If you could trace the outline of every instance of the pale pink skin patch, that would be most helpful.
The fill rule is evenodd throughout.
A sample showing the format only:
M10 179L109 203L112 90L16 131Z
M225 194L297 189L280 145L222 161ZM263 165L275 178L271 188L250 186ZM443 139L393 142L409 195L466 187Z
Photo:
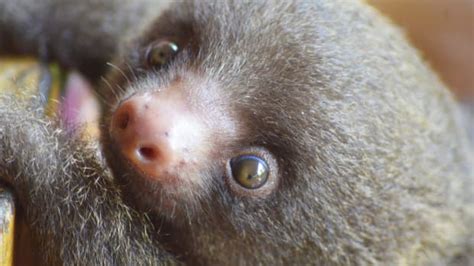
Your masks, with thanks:
M64 91L64 97L60 105L61 110L60 115L66 126L66 129L73 132L78 129L85 130L88 135L98 137L98 128L97 123L99 115L99 110L97 101L92 92L92 88L91 84L87 82L87 80L78 73L72 72L67 79Z
M155 92L136 95L121 104L114 116L112 123L112 132L120 146L122 152L129 161L151 178L161 179L171 175L184 164L192 164L196 157L205 156L206 152L202 148L205 141L206 129L198 116L187 107L184 100L172 89L165 92Z
M224 170L227 157L223 155L225 143L230 140L235 139L235 127L234 122L228 114L227 105L220 104L219 98L225 96L214 93L218 85L189 74L184 79L178 79L163 87L154 88L154 84L138 84L139 90L121 103L113 113L109 131L122 156L145 178L160 185L169 195L173 194L178 195L182 199L195 194L200 194L211 181L209 175L205 174L211 165L220 164Z

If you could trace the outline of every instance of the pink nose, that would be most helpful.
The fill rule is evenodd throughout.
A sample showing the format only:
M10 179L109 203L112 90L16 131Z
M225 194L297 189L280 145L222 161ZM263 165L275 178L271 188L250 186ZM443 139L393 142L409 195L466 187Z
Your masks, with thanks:
M179 95L158 93L151 93L140 95L136 95L122 103L113 115L111 129L112 136L119 145L122 153L136 168L151 178L158 179L175 171L177 166L182 165L190 160L190 153L195 153L201 141L202 131L200 124Z

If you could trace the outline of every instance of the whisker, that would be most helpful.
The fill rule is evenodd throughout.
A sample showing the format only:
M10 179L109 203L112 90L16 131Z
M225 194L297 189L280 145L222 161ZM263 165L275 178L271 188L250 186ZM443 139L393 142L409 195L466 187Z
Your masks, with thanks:
M129 86L130 85L132 84L130 80L123 70L121 68L110 62L107 62L107 65L113 68L119 72L126 80Z
M121 99L120 98L115 89L114 88L106 78L102 77L101 79L107 86L117 102ZM105 101L108 102L109 106L111 106L111 102L110 104L109 101Z
M132 75L134 80L138 80L138 75L137 75L135 70L129 63L125 64L127 65L129 71Z

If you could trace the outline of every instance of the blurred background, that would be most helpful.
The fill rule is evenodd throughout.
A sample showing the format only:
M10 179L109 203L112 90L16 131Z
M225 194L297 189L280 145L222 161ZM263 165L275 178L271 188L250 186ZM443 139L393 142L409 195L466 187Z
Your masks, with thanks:
M420 49L424 57L440 75L443 80L461 100L466 101L474 102L474 0L368 0L369 3L373 5L403 28L414 45Z

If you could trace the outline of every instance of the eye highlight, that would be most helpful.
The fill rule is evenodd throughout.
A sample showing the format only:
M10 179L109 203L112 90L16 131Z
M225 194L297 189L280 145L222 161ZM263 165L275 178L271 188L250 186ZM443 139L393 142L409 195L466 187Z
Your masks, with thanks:
M146 64L150 67L161 67L169 62L179 51L179 47L176 43L169 41L161 41L151 45L148 49L146 53Z
M250 189L256 189L261 187L267 182L269 174L269 168L267 163L262 159L256 156L250 155L242 155L235 158L231 159L230 164L232 176L237 183L245 188Z

